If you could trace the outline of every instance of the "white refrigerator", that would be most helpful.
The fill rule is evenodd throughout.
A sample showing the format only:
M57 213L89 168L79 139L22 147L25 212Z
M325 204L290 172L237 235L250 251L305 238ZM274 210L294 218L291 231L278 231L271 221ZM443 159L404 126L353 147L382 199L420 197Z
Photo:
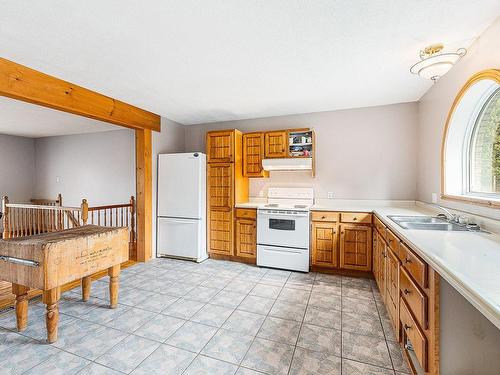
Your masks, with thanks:
M208 258L206 247L206 155L202 153L178 153L174 154L159 154L158 159L157 240L157 257L166 256L193 260L200 262Z

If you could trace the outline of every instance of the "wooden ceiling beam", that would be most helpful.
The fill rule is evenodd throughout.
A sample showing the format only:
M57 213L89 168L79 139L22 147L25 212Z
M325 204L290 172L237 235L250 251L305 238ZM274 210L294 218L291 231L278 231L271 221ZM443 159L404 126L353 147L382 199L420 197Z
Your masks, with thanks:
M137 130L146 130L161 131L160 116L131 105L46 74L24 66L0 57L0 95L74 114Z

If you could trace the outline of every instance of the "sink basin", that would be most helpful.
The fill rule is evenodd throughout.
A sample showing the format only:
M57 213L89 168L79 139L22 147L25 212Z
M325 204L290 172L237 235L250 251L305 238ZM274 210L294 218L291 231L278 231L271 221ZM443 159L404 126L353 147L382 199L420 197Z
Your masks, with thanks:
M397 223L402 227L406 229L431 230L446 231L467 231L469 230L465 227L450 223L427 223L405 222Z
M389 218L397 223L397 222L414 223L447 223L446 221L440 218L428 216L400 216L390 215Z
M469 231L466 227L451 223L443 219L429 216L388 216L389 218L401 227L405 229L427 230L448 231Z

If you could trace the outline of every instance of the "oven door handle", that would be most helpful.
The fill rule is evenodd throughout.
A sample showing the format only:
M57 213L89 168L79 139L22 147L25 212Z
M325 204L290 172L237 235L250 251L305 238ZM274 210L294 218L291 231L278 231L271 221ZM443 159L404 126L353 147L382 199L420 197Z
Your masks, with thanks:
M273 247L272 251L278 252L282 253L281 252L297 254L303 254L301 253L305 250L299 251L301 250L295 250L283 248L278 249L274 248Z

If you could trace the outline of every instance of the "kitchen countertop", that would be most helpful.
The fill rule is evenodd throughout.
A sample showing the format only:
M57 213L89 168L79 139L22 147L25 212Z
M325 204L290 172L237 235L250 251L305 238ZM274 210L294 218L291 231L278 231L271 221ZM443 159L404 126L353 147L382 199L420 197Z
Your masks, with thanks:
M387 216L392 215L428 215L435 216L436 212L426 207L420 205L401 202L394 205L388 204L372 205L365 203L332 202L331 204L320 204L313 206L310 210L327 211L374 212L389 229L394 232L452 286L498 328L500 329L500 235L489 233L459 232L452 232L428 230L410 230L400 227Z
M402 228L390 219L388 215L428 215L435 216L436 212L428 207L411 201L361 201L316 199L316 204L311 207L312 211L374 212L383 222L386 226L394 232L452 286L500 330L500 272L498 271L500 263L500 235L491 233L457 232L452 232L428 230L410 230ZM236 204L240 208L258 208L266 202L253 201L246 203Z

